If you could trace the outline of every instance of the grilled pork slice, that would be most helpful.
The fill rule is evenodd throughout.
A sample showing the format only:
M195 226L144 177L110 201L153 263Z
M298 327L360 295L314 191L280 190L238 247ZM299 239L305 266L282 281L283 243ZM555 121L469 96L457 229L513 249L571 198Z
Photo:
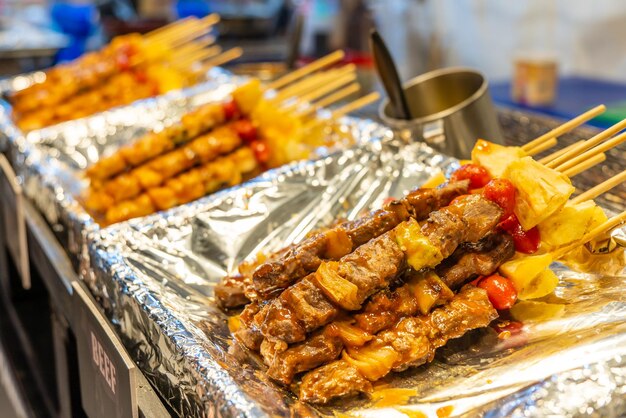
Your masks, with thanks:
M404 318L392 328L379 334L369 343L363 347L345 350L341 359L305 374L300 387L300 400L320 404L326 403L335 398L371 391L371 382L378 380L392 371L401 371L433 361L436 349L444 345L451 339L461 337L468 331L486 326L498 316L497 311L492 307L484 290L468 285L462 289L448 304L436 309L429 315Z
M363 345L377 333L394 325L403 317L428 313L433 308L449 301L454 296L449 288L456 288L478 275L489 275L496 271L499 266L514 255L514 247L512 238L504 234L491 234L475 245L465 245L446 261L453 259L456 264L448 263L440 278L430 272L425 273L409 270L404 276L404 284L393 290L384 290L373 296L366 304L360 313L354 315L354 322L334 322L326 326L321 333L301 343L291 346L284 352L264 354L264 359L269 366L268 376L284 384L291 383L295 375L331 361L337 358L344 346L356 346Z
M307 334L333 321L342 312L359 310L363 302L371 295L387 287L403 273L409 264L416 269L434 266L452 254L461 243L468 241L478 241L494 229L500 219L502 212L498 206L478 194L465 199L458 205L453 205L431 213L429 218L417 232L409 231L410 223L404 223L359 247L336 262L322 264L318 271L285 290L279 297L266 304L255 316L253 323L267 339L281 341L287 344L303 341Z
M412 192L405 198L388 203L383 208L357 220L344 223L307 239L293 248L278 260L265 263L258 267L253 275L253 284L259 298L266 300L276 296L281 291L291 284L317 269L323 260L337 259L351 252L357 247L390 230L410 217L420 220L424 219L433 211L446 205L457 196L467 193L468 185L466 181L449 184L439 189L419 189Z

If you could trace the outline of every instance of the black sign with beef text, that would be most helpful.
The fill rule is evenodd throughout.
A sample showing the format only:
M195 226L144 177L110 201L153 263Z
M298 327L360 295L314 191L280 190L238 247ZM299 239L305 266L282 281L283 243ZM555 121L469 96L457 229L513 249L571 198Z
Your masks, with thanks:
M79 359L79 370L82 404L85 411L90 418L137 418L138 414L136 395L136 377L137 369L109 323L99 309L85 286L82 282L73 282L74 293L73 297L74 321Z

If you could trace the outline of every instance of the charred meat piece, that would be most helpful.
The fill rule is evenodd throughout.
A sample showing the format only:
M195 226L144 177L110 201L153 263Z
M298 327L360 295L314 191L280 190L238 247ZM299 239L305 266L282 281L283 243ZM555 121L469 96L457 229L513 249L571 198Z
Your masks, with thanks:
M452 199L467 192L469 184L465 181L449 184L439 189L419 189L410 193L406 198L389 203L382 209L373 212L369 215L355 221L347 222L309 238L296 246L279 259L259 266L253 275L253 283L259 298L266 300L276 296L280 291L299 279L316 270L324 259L338 259L363 244L393 228L410 217L420 220L424 219L433 211L448 204Z
M336 278L337 286L342 286L338 293L344 288L353 291L351 299L330 298L328 288L320 287L318 272L307 277L307 281L297 283L284 291L281 295L264 306L255 317L253 324L260 329L265 338L283 341L288 344L303 341L308 333L329 323L343 310L359 310L363 302L371 295L385 288L405 271L407 266L405 254L395 239L395 229L367 242L337 262L335 271L330 273ZM502 211L498 206L476 194L463 200L463 204L447 207L431 213L428 220L421 228L423 235L438 249L444 259L451 255L457 247L469 237L478 240L493 230L499 221ZM304 299L307 303L299 303Z
M429 313L433 308L449 301L454 295L450 288L456 288L478 275L489 275L496 271L500 265L514 255L514 245L511 237L504 234L490 234L477 243L465 243L451 257L444 261L445 267L436 271L441 272L441 278L429 272L416 272L408 269L403 278L404 284L392 290L386 289L372 296L360 312L354 315L354 326L366 334L373 335L396 324L403 317ZM289 348L266 362L270 365L268 372L269 376L284 384L290 384L296 373L308 370L308 365L321 365L336 359L344 345L341 333L329 332L329 327L333 327L334 322L315 337ZM357 346L352 342L346 342L345 346ZM322 351L319 347L334 347ZM335 352L337 346L341 347Z
M341 308L332 303L323 291L316 285L314 275L310 275L305 279L288 288L277 298L269 302L255 317L254 322L266 338L283 340L289 344L305 340L307 333L312 331L332 321L341 312ZM339 268L341 277L357 286L359 301L363 301L372 294L389 284L392 279L404 271L405 267L404 253L400 249L392 233L387 233L368 242L343 258L339 263Z
M271 378L284 384L290 384L295 375L301 372L311 370L336 358L339 356L344 346L340 338L324 328L324 331L308 339L304 343L297 344L282 352L276 354L272 357L269 365L268 374ZM267 362L267 356L264 356Z
M489 302L486 292L482 289L466 285L448 304L436 309L429 315L404 318L392 328L377 335L375 339L363 347L345 351L342 359L321 367L306 374L300 387L300 400L321 404L326 403L334 398L370 391L372 386L366 383L378 380L392 371L400 371L432 361L436 349L446 344L448 340L460 337L470 330L486 326L499 315Z
M515 250L513 239L509 235L500 233L487 236L476 245L459 248L452 256L447 259L436 269L437 273L448 286L453 289L457 288L469 279L479 275L490 275L505 261L513 257Z
M220 306L227 309L242 306L257 298L252 285L252 275L254 271L259 265L278 259L295 246L293 244L272 253L268 256L262 255L257 256L254 260L242 262L238 267L238 273L233 275L224 277L221 282L216 285L215 290L215 295Z

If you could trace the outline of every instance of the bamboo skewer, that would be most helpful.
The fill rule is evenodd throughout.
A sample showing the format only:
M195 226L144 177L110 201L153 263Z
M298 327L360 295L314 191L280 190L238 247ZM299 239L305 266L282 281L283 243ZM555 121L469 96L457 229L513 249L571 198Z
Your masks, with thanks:
M344 116L352 112L370 104L374 102L380 98L380 95L376 92L372 92L367 95L353 101L333 111L331 115L331 119L336 119Z
M566 170L562 171L562 173L571 178L585 171L602 162L606 160L606 155L603 153L597 154L590 158Z
M302 117L307 117L321 109L337 102L360 90L360 85L357 83L352 83L352 84L329 95L316 102L314 102L312 106L309 107L299 114Z
M343 51L338 50L307 65L291 72L280 78L274 81L267 86L268 89L277 89L286 85L318 70L342 60L345 55Z
M571 203L575 204L594 199L611 189L622 183L626 182L626 169L620 173L614 176L592 188L581 194L572 199L571 198Z
M190 19L190 20L174 28L170 31L160 36L156 36L151 38L148 38L147 41L152 43L169 45L173 42L180 38L188 36L189 33L194 33L201 24L198 19Z
M187 67L193 63L203 61L209 58L214 57L222 52L222 48L219 46L214 46L209 48L197 51L184 57L182 57L172 62L183 67Z
M352 63L337 69L321 72L313 75L303 80L294 83L279 91L271 101L278 102L284 101L291 97L293 97L310 92L322 87L337 78L354 72L356 68Z
M197 41L191 42L184 46L175 50L172 54L172 59L176 59L181 58L189 54L203 49L215 43L215 37L209 36L205 38Z
M243 50L239 47L235 47L203 62L202 69L199 71L203 72L208 70L216 66L218 66L238 58L243 54Z
M607 108L603 105L600 105L564 123L523 146L522 149L526 152L536 147L546 141L559 136L581 125L596 116L604 112Z
M333 91L337 90L337 89L353 82L356 80L356 75L353 73L348 73L327 83L316 89L312 91L302 95L295 101L288 105L284 107L287 110L293 109L305 103L308 103Z
M209 33L210 29L216 22L212 21L201 21L199 26L193 30L169 42L170 46L174 48L205 35Z
M572 158L599 144L609 138L626 128L626 118L605 130L599 133L590 139L585 141L581 144L551 161L546 166L550 168L555 168Z
M617 146L625 141L626 141L626 133L623 133L595 147L590 149L556 167L554 168L559 171L564 171L594 156L609 150L612 148Z
M536 155L540 153L557 145L558 142L556 138L552 138L540 144L533 148L526 151L527 155L532 156Z
M577 242L568 245L552 253L553 260L556 260L562 257L569 252L583 245L601 235L609 232L613 229L626 221L626 211L625 211L611 218L602 224L593 229Z
M560 156L569 151L575 147L583 143L584 141L585 140L580 140L576 142L551 154L546 157L543 158L538 161L539 162L544 165Z
M180 19L153 30L145 34L144 37L147 39L153 38L158 35L158 37L170 31L179 25L183 24L184 22L197 18L193 17L185 17L187 18Z
M331 120L337 119L346 115L349 113L359 109L372 103L380 98L380 95L376 92L372 92L353 101L333 111L329 119ZM328 119L314 119L304 125L303 128L305 130L311 129L316 126L328 120Z
M163 31L159 33L146 35L146 40L150 42L156 42L167 43L167 40L174 38L181 33L183 33L189 29L189 27L194 27L198 24L198 19L194 17L190 17L182 20L183 21L174 22L170 28Z

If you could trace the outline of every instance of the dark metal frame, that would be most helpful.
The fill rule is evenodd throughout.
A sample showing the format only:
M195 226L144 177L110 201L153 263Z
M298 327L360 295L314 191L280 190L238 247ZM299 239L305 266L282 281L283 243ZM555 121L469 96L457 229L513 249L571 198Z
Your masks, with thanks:
M23 290L11 256L7 250L6 243L12 237L7 237L4 227L5 208L0 207L0 348L9 359L14 382L19 385L20 400L25 411L32 416L80 417L85 415L81 405L75 335L72 325L72 282L79 279L69 258L48 224L30 202L24 201L29 256L33 285L30 290ZM139 416L159 418L171 416L161 400L141 373L136 390ZM49 338L44 338L28 324L27 317L32 313L36 317L29 322L39 323L39 327L50 332ZM30 303L31 311L19 310L19 304ZM48 356L54 357L54 362L46 361Z

